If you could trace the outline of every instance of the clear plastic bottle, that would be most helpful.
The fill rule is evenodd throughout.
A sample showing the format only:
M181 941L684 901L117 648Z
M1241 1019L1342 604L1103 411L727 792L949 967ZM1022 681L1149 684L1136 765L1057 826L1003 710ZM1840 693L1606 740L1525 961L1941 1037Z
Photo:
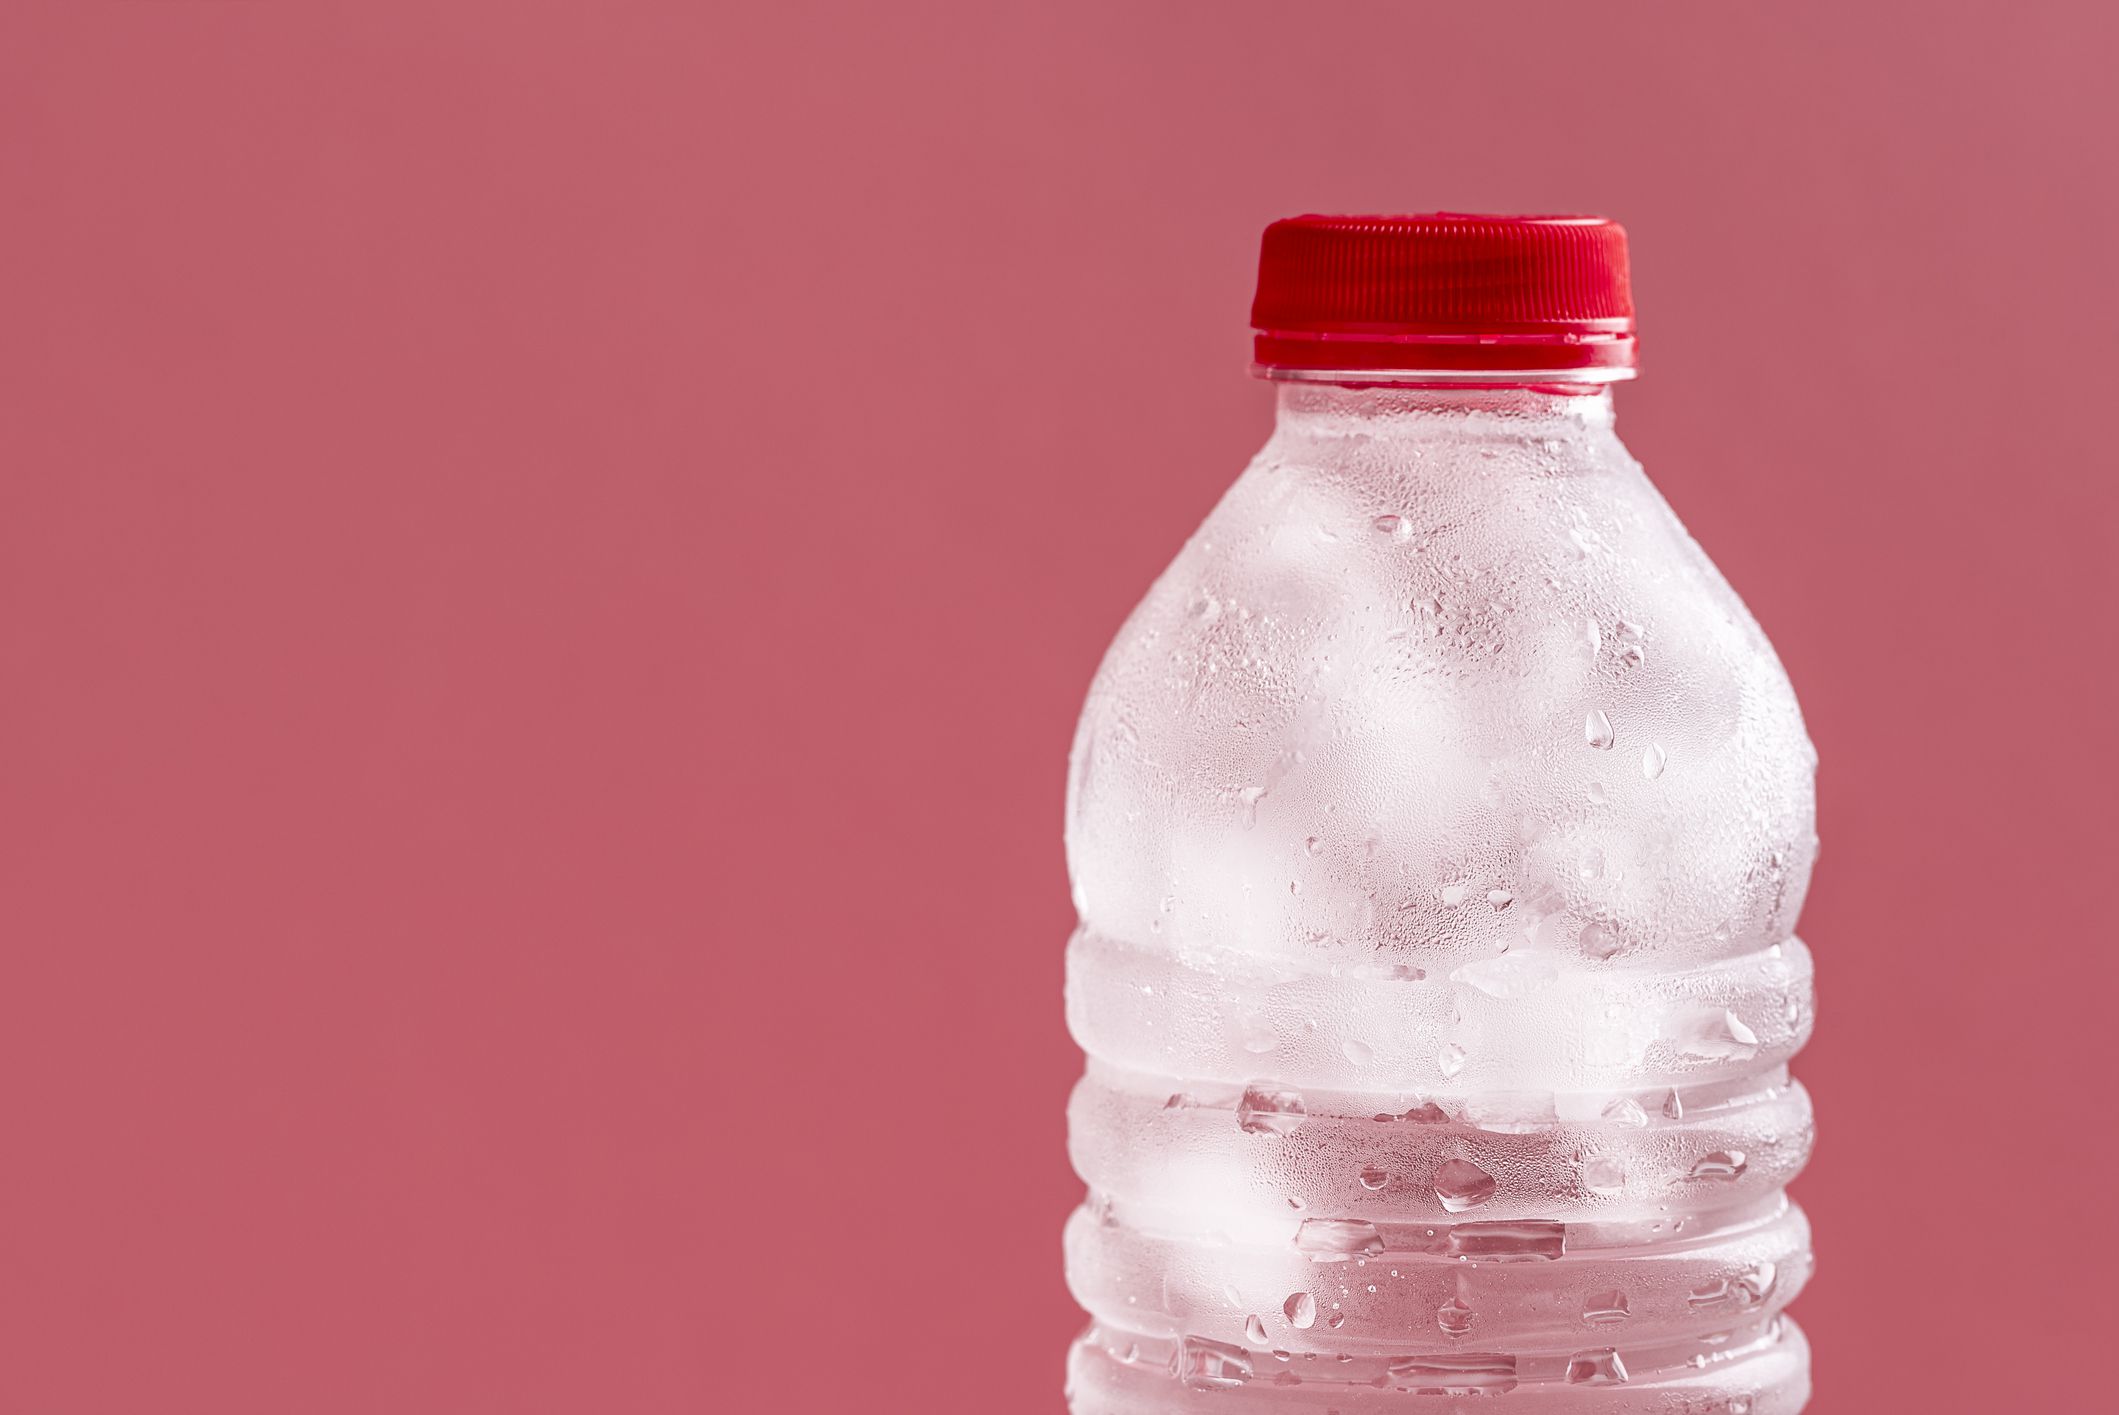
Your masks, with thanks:
M1782 1192L1812 1144L1811 1106L1786 1069L1812 1024L1811 960L1792 931L1814 860L1813 749L1770 644L1616 438L1609 383L1633 370L1624 232L1601 220L1442 217L1297 219L1268 229L1256 310L1260 371L1280 380L1275 434L1129 619L1096 676L1074 745L1066 837L1081 924L1068 949L1068 1021L1089 1062L1070 1105L1070 1153L1090 1192L1065 1236L1069 1282L1092 1321L1070 1356L1070 1398L1078 1415L1199 1409L1796 1412L1809 1394L1807 1345L1783 1310L1812 1269L1806 1222Z

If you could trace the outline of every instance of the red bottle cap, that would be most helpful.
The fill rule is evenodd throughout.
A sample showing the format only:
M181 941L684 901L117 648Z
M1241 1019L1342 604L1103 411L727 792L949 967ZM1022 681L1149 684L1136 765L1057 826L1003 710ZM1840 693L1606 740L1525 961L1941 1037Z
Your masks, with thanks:
M1436 213L1404 216L1301 216L1272 223L1264 233L1253 318L1259 371L1284 378L1331 371L1370 372L1386 377L1431 372L1457 382L1483 374L1569 373L1586 382L1630 377L1636 360L1625 231L1615 222L1588 216L1506 216Z

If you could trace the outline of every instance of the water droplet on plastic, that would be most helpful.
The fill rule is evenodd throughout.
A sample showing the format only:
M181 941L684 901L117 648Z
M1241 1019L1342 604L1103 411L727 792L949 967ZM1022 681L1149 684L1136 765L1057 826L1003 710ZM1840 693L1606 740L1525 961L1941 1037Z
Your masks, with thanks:
M1458 1354L1425 1354L1394 1359L1386 1368L1389 1374L1422 1390L1452 1395L1483 1397L1506 1393L1517 1387L1517 1358L1511 1353L1462 1353Z
M1737 1395L1730 1398L1727 1405L1728 1415L1751 1415L1753 1408L1753 1402L1751 1397L1747 1395Z
M1628 644L1619 651L1618 657L1621 664L1629 668L1638 668L1645 662L1645 652L1639 644Z
M1600 710L1592 710L1585 719L1584 734L1587 744L1594 749L1607 750L1615 744L1615 734L1608 715Z
M1712 1152L1702 1157L1690 1170L1690 1178L1698 1180L1731 1181L1741 1176L1747 1167L1746 1155L1741 1150Z
M1270 1020L1261 1014L1247 1014L1241 1021L1240 1041L1244 1050L1254 1054L1262 1054L1274 1051L1278 1043L1278 1036Z
M1593 921L1584 926L1578 938L1584 955L1600 961L1609 960L1621 951L1622 943L1617 931L1604 923Z
M1624 1292L1617 1289L1611 1289L1593 1294L1586 1299L1582 1314L1585 1321L1594 1325L1606 1325L1625 1320L1629 1314L1628 1300Z
M1600 1156L1588 1160L1581 1168L1583 1187L1592 1193L1609 1194L1622 1191L1626 1184L1626 1168L1616 1157Z
M1335 1310L1326 1317L1326 1325L1329 1329L1336 1330L1342 1326L1346 1319L1344 1313Z
M1459 1298L1452 1297L1441 1304L1437 1312L1437 1322L1441 1331L1450 1337L1459 1337L1468 1333L1473 1324L1474 1316L1473 1309Z
M1324 843L1318 836L1311 836L1306 838L1304 845L1306 853L1313 858L1320 856L1324 850Z
M1697 1308L1712 1306L1729 1301L1733 1295L1727 1278L1718 1278L1692 1288L1687 1298L1688 1305Z
M1683 1119L1684 1109L1681 1097L1677 1089L1673 1087L1667 1094L1662 1110L1663 1115L1669 1119L1676 1120Z
M1449 1116L1439 1105L1432 1101L1428 1101L1403 1113L1400 1119L1408 1122L1420 1124L1443 1124L1448 1122Z
M1597 624L1592 620L1584 623L1579 645L1585 657L1593 660L1600 651L1602 643L1602 634Z
M1384 1243L1376 1227L1367 1221L1336 1219L1307 1219L1300 1224L1295 1241L1297 1249L1315 1258L1338 1259L1378 1254L1384 1251Z
M1681 1049L1689 1055L1718 1059L1746 1060L1757 1054L1759 1040L1755 1032L1732 1011L1726 1009L1718 1013L1697 1014L1680 1039Z
M1258 1346L1263 1347L1269 1339L1262 1320L1258 1315L1254 1314L1247 1317L1244 1327L1246 1338Z
M1476 1165L1462 1159L1450 1159L1437 1168L1433 1177L1433 1189L1437 1199L1449 1213L1461 1213L1486 1203L1495 1195L1497 1185L1494 1177Z
M1603 875L1605 867L1605 854L1600 848L1591 847L1584 851L1578 862L1577 870L1580 878L1586 881L1598 879Z
M1267 787L1259 785L1242 787L1237 795L1242 807L1241 822L1245 829L1252 829L1256 823L1258 803L1267 795Z
M1444 886L1438 892L1439 899L1446 905L1454 906L1462 903L1467 896L1468 890L1466 886L1460 884Z
M1233 1388L1244 1384L1253 1374L1248 1352L1237 1346L1186 1334L1179 1340L1174 1362L1174 1373L1188 1387L1200 1390Z
M1608 798L1608 792L1602 783L1592 782L1587 789L1587 796L1591 803L1597 805L1607 804Z
M1188 1093L1173 1093L1166 1102L1163 1108L1169 1110L1193 1107L1197 1105L1196 1099Z
M1615 1125L1631 1128L1645 1127L1649 1120L1642 1107L1631 1097L1621 1097L1606 1105L1601 1113L1603 1119Z
M1567 1227L1563 1222L1543 1220L1459 1223L1447 1231L1446 1250L1451 1257L1500 1261L1554 1260L1565 1256Z
M1514 895L1509 891L1502 889L1495 889L1488 892L1486 897L1489 904L1496 912L1506 910L1513 902Z
M1308 1329L1314 1325L1318 1313L1314 1296L1307 1291L1291 1294L1283 1304L1283 1312L1290 1324L1297 1329Z
M1306 1115L1304 1103L1298 1091L1276 1090L1253 1084L1245 1089L1239 1101L1236 1112L1240 1127L1245 1133L1281 1135L1291 1134L1300 1126Z
M1373 1050L1368 1044L1357 1039L1347 1039L1342 1046L1342 1052L1350 1063L1357 1066L1366 1066L1373 1059Z
M1449 1043L1442 1048L1437 1057L1438 1067L1445 1078L1453 1078L1461 1072L1465 1063L1466 1055L1464 1049L1456 1043Z
M1390 1177L1388 1173L1372 1165L1363 1169L1358 1176L1359 1182L1363 1188L1372 1192L1380 1190L1388 1183Z
M1373 529L1380 534L1396 536L1404 525L1403 519L1395 514L1385 514L1376 517L1372 522Z
M1600 1348L1576 1352L1569 1357L1565 1378L1568 1384L1607 1385L1625 1383L1628 1378L1628 1373L1616 1350L1612 1348Z
M1650 744L1644 750L1641 766L1643 775L1646 779L1655 780L1663 774L1667 759L1664 749L1655 744Z

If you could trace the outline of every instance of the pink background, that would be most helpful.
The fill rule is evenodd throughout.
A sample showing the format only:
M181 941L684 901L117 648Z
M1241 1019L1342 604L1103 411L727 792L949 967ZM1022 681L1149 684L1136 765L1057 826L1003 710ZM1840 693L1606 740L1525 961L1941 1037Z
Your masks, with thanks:
M1804 926L1822 966L1822 1030L1798 1068L1819 1101L1823 1146L1797 1191L1814 1216L1823 1270L1796 1310L1816 1341L1817 1411L2091 1410L2107 1399L2115 1302L2114 603L2119 520L2108 384L2119 348L2111 9L2079 5L912 5L8 4L0 26L0 1412L1057 1411L1062 1347L1080 1321L1060 1283L1063 1099L1080 1063L1061 1026L1063 752L1091 668L1123 615L1265 433L1270 394L1243 374L1254 243L1268 218L1308 209L1582 209L1631 228L1647 376L1620 394L1623 432L1779 643L1821 748L1824 860Z

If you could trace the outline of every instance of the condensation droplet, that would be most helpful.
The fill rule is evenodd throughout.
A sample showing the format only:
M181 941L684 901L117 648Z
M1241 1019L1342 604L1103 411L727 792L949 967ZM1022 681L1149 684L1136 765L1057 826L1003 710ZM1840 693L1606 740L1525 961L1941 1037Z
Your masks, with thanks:
M1394 514L1385 514L1376 517L1372 522L1372 527L1378 534L1397 535L1404 526L1403 518Z
M1587 788L1587 796L1591 803L1597 805L1607 804L1608 799L1608 792L1601 782L1591 782Z
M1324 842L1318 836L1311 836L1306 838L1304 845L1306 853L1313 858L1322 855L1324 848Z
M1452 1297L1441 1304L1437 1312L1437 1324L1443 1333L1452 1337L1464 1336L1471 1329L1474 1318L1473 1309L1459 1298Z
M1256 825L1258 803L1267 795L1267 787L1260 785L1242 787L1237 795L1242 807L1241 822L1244 829L1251 829Z
M1244 1050L1254 1054L1265 1054L1277 1048L1278 1036L1270 1020L1261 1014L1249 1014L1242 1019L1240 1041Z
M1579 876L1585 881L1594 880L1602 877L1605 867L1605 853L1598 847L1589 847L1580 857L1577 868Z
M1626 1183L1626 1169L1621 1161L1612 1156L1599 1156L1586 1161L1581 1170L1584 1188L1593 1193L1610 1194L1623 1190Z
M1609 1325L1626 1319L1629 1314L1628 1299L1622 1290L1610 1289L1590 1295L1585 1301L1582 1315L1585 1322L1595 1325Z
M1291 1134L1300 1126L1306 1115L1305 1105L1298 1091L1276 1090L1254 1084L1244 1089L1235 1112L1241 1128L1245 1133L1281 1135Z
M1308 1329L1314 1325L1317 1315L1317 1306L1313 1295L1306 1291L1291 1294L1285 1301L1282 1310L1290 1324L1297 1329Z
M1316 1258L1331 1260L1378 1254L1384 1251L1384 1243L1376 1227L1367 1221L1336 1219L1307 1219L1299 1226L1295 1242L1298 1250Z
M1174 1362L1175 1374L1188 1387L1201 1390L1233 1388L1244 1384L1253 1375L1249 1355L1241 1347L1186 1334L1179 1339Z
M1694 1287L1687 1296L1688 1305L1697 1308L1719 1305L1730 1300L1733 1295L1727 1278L1718 1278Z
M1363 1188L1372 1192L1380 1190L1388 1183L1390 1177L1388 1173L1374 1166L1369 1166L1360 1171L1358 1179Z
M1606 1105L1601 1113L1603 1119L1613 1124L1629 1128L1644 1128L1649 1120L1642 1107L1631 1097L1622 1097Z
M1616 1350L1608 1347L1576 1352L1569 1357L1565 1378L1568 1384L1604 1385L1625 1383L1629 1375Z
M1495 889L1488 892L1487 901L1496 912L1506 910L1513 902L1513 895L1510 891L1503 889Z
M1244 1328L1246 1338L1262 1348L1268 1340L1268 1336L1262 1320L1258 1315L1254 1314L1247 1317Z
M1601 710L1592 710L1586 718L1584 725L1584 735L1588 746L1598 750L1608 750L1615 744L1615 734L1608 715Z
M1437 1199L1448 1212L1461 1213L1488 1202L1496 1192L1496 1182L1492 1175L1476 1165L1462 1159L1450 1159L1437 1168L1433 1177L1433 1189Z
M1461 904L1467 896L1468 890L1466 886L1460 884L1443 886L1438 892L1438 896L1443 904L1453 906Z
M1654 780L1660 777L1663 773L1667 759L1664 749L1655 744L1650 744L1644 749L1641 766L1643 775L1646 779Z
M1466 1055L1464 1049L1456 1043L1449 1043L1442 1048L1437 1057L1437 1064L1444 1078L1453 1078L1461 1072L1465 1063Z
M1712 1152L1702 1157L1691 1169L1689 1178L1720 1181L1731 1181L1741 1176L1747 1168L1746 1155L1740 1150Z
M1638 668L1645 662L1645 652L1639 644L1628 644L1620 650L1618 657L1621 664L1629 668Z
M1342 1326L1346 1319L1343 1312L1334 1310L1326 1318L1326 1324L1329 1329L1336 1330Z

